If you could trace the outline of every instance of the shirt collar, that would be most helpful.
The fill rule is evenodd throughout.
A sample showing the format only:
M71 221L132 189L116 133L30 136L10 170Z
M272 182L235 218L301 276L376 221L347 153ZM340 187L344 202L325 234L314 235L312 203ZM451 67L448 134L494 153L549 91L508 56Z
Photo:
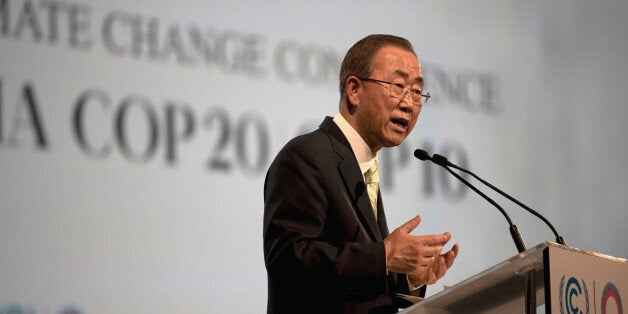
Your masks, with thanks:
M339 112L333 119L349 142L350 145L359 164L362 173L365 173L377 159L377 154L373 154L369 146L353 127L349 123Z

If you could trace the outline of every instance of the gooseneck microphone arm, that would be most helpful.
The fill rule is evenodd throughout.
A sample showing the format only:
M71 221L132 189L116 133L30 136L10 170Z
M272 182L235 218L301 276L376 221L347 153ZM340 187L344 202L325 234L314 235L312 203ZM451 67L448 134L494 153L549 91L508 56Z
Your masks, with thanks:
M523 239L516 225L514 224L509 216L502 207L471 184L466 180L453 171L446 165L441 165L447 170L454 176L493 205L503 214L509 225L510 232L516 247L519 253L523 252L527 250Z
M537 217L543 221L551 230L554 234L556 238L556 242L563 245L566 245L566 243L562 236L559 235L557 231L551 223L542 215L536 211L524 204L519 201L483 179L471 171L458 166L448 161L446 157L435 153L432 159L435 163L443 163L443 164L454 168L461 171L469 174L487 186L500 194L518 205Z
M493 200L486 195L459 175L453 171L445 164L429 156L429 154L423 150L417 149L414 154L417 159L424 160L430 160L435 163L443 167L448 171L454 176L461 181L470 188L477 193L494 206L502 213L509 225L510 232L516 247L519 253L526 251L526 247L522 237L516 225L513 224L511 219L504 209Z

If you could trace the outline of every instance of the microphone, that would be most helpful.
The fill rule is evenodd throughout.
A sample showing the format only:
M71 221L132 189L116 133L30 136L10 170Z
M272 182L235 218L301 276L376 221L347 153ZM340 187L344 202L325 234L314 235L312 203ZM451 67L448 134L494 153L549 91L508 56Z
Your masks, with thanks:
M414 152L414 156L419 159L423 161L430 159L432 159L431 158L428 153L424 150L420 149L416 149Z
M435 154L434 157L430 157L426 151L419 149L414 151L414 156L419 159L424 161L429 160L443 167L447 170L454 176L461 181L470 188L477 193L494 206L501 212L507 221L509 225L510 232L516 247L519 253L526 251L526 247L522 237L516 225L514 225L511 219L504 209L493 200L486 195L459 175L450 169L446 163L446 158L441 156L437 158Z
M522 203L513 197L504 192L478 176L474 173L468 170L458 166L448 161L446 157L435 153L431 160L435 163L442 165L446 165L469 174L487 186L518 205L537 217L543 221L552 231L556 238L556 242L563 245L567 245L563 237L559 235L557 231L551 223L543 216L539 213L528 206ZM429 154L423 150L417 149L415 152L415 156L421 160L425 160L418 157L417 154L421 155L422 154L426 155L429 159Z

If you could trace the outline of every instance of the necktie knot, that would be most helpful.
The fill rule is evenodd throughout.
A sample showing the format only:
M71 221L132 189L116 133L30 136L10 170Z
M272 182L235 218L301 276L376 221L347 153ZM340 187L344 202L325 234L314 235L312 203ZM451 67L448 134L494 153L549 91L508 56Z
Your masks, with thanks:
M364 174L365 178L365 183L370 184L370 183L374 183L378 184L379 182L379 171L377 159L371 166Z

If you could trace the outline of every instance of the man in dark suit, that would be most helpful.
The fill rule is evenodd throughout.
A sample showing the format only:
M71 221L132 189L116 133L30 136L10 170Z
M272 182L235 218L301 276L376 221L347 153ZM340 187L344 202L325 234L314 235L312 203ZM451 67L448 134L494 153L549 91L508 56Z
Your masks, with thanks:
M279 153L268 171L264 189L264 250L268 279L268 313L395 313L401 305L395 297L396 293L423 295L426 286L441 278L452 264L458 252L457 243L449 252L441 253L442 247L451 239L451 234L415 236L409 233L420 223L421 217L417 216L389 234L378 184L379 171L376 153L382 148L399 145L413 129L423 104L430 96L422 91L423 81L420 64L410 43L405 39L389 35L371 35L359 41L347 53L341 67L340 78L340 111L333 119L327 116L317 131L292 139Z

